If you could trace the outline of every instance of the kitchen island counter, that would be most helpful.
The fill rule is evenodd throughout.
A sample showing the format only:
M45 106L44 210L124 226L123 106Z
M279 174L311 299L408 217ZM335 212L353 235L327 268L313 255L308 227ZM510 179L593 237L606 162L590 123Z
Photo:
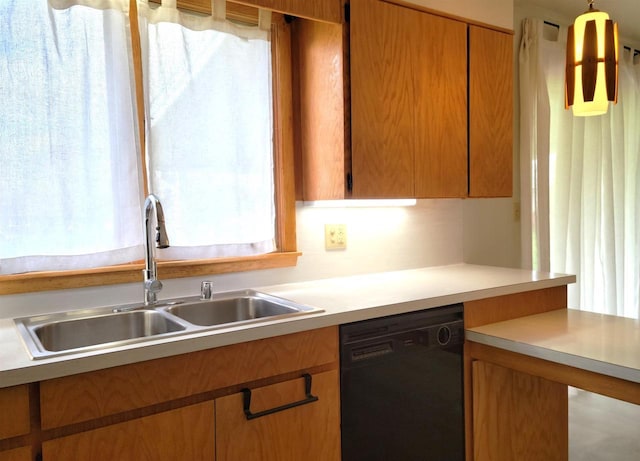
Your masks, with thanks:
M465 332L467 340L505 350L549 361L640 384L640 320L571 309L562 309L469 329Z
M468 434L472 434L473 459L478 461L523 459L553 461L567 461L569 456L568 385L623 401L640 404L640 320L599 314L571 309L559 309L472 327L466 330L465 354L467 370Z

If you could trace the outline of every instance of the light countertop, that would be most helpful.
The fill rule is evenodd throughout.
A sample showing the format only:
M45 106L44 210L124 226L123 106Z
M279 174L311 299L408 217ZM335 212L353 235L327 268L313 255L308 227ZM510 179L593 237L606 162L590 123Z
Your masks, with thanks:
M0 388L174 355L351 322L497 296L564 285L575 282L575 276L534 272L525 270L461 264L445 266L371 274L261 287L247 287L299 303L322 308L324 312L280 320L266 320L247 326L223 328L162 339L149 339L135 344L53 358L32 360L25 347L11 318L0 319Z
M563 309L472 328L466 331L466 339L475 342L566 365L633 382L640 383L640 320L569 309Z

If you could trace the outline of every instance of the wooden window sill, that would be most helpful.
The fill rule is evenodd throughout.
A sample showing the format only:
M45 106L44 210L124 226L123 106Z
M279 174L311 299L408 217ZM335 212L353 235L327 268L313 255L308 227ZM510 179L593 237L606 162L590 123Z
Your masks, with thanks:
M144 262L74 271L48 271L0 276L0 295L25 293L43 291L105 285L142 282L142 276L141 272L144 267ZM158 278L162 280L195 276L278 268L291 267L296 265L300 252L277 252L264 255L238 258L224 258L200 260L178 261L158 261Z

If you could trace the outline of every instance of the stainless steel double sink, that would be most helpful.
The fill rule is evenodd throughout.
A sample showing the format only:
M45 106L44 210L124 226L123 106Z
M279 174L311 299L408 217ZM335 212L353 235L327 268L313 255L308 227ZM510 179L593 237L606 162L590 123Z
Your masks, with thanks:
M322 312L323 309L302 305L277 297L251 290L215 294L211 299L204 300L197 297L188 297L163 301L151 306L140 305L114 306L19 318L14 320L32 358L37 359L96 350L103 350L146 340L163 338L197 332L251 324L262 321L283 319L294 316Z

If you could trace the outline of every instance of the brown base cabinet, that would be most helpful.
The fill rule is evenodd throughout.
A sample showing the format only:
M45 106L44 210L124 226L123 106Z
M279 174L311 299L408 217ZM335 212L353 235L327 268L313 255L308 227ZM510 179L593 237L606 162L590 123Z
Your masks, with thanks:
M75 461L152 460L156 461L215 460L214 409L214 403L210 401L124 422L43 442L43 461Z
M0 440L22 435L30 433L30 418L29 395L29 389L27 385L20 385L11 387L0 389L0 408L2 409L0 413Z
M239 393L224 397L216 400L216 438L218 445L216 461L258 460L263 461L313 461L340 460L340 452L339 376L337 369L312 376L311 394L318 397L318 401L313 401L252 419L247 419L244 412L244 395ZM306 399L303 377L288 381L251 390L251 413L257 413L284 406L292 402L302 402Z
M19 448L13 449L5 451L0 451L0 461L33 461L32 451L32 447L21 447Z
M479 360L473 362L473 423L474 461L510 461L516 459L520 461L568 461L568 392L567 385L533 376Z
M304 377L250 389L251 396L249 408L253 416L248 418L245 411L245 391L208 401L46 441L42 446L43 461L110 461L114 460L195 461L233 461L256 460L265 461L340 460L339 378L337 369L308 376L312 398L307 397ZM6 458L19 460L28 458Z
M30 389L29 384L0 390L0 402L12 419L0 419L0 461L28 461L41 452L41 461L85 461L139 460L182 461L306 460L339 461L340 455L339 377L338 327L334 326L226 346L42 381ZM38 410L39 416L30 415L30 399Z
M19 446L28 444L20 438L28 437L31 431L29 393L29 385L19 385L0 389L0 461L27 461L32 459L32 450L31 446Z
M497 364L497 350L466 341L464 353L464 365L466 444L466 461L568 461L568 394L566 385L517 370L507 361ZM465 329L559 309L567 309L567 286L549 288L465 302Z

